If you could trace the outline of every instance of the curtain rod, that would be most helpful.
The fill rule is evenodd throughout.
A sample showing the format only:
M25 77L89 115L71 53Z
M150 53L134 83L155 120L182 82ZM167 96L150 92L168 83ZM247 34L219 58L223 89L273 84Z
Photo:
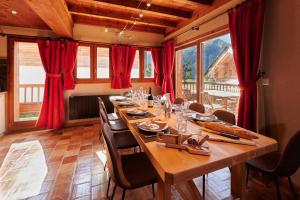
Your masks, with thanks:
M180 36L192 30L199 30L199 26L200 26L209 22L227 13L233 12L232 11L232 10L240 6L240 4L244 3L247 0L243 0L245 1L242 1L233 7L213 17L203 21L200 23L188 29L181 33L180 33L177 35L167 40L174 39L176 37Z
M1 32L0 35L4 37L5 36L17 38L34 39L40 38L45 39L54 40L52 39L59 40L66 40L66 38L52 37L48 36L36 36L22 35L10 34ZM93 41L74 40L73 40L70 41L76 41L80 43L92 44L107 45L107 46L112 45L126 45L128 46L130 44L122 44L112 43L108 43ZM154 46L153 44L153 46L135 45L131 45L129 46L138 47L146 48L157 47L162 47L161 45L157 46L158 45Z

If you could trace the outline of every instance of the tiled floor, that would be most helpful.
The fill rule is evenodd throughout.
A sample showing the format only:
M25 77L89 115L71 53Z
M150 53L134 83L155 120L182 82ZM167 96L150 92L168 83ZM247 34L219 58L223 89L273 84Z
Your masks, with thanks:
M80 200L99 199L107 199L106 195L107 181L108 181L107 174L103 169L103 165L96 153L102 150L102 144L99 140L99 125L85 126L71 128L67 128L60 131L43 131L4 135L0 139L0 164L1 164L12 143L35 140L39 140L43 147L48 167L48 172L39 195L29 198L30 200L51 199L63 200L72 199ZM227 167L208 175L206 186L206 199L212 200L219 199L233 199L230 195L230 173ZM251 179L247 191L247 199L254 199L258 200L263 199L275 199L275 195L274 184L261 176L255 179ZM151 186L126 192L126 199L140 200L141 199L152 199ZM282 192L283 199L291 199L290 191L283 187ZM202 194L202 179L196 179L196 184L199 189ZM116 192L115 199L120 199L122 190L118 188ZM174 190L173 195L173 199L180 199L179 195Z

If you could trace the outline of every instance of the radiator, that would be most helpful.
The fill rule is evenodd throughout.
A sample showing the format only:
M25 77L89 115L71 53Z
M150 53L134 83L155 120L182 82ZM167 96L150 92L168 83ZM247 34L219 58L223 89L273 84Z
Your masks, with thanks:
M110 113L114 112L114 108L112 103L109 101L110 96L116 96L111 94L109 95L95 95L75 96L70 96L69 99L69 119L72 120L78 119L95 118L99 117L98 97L101 97L107 109L107 112Z

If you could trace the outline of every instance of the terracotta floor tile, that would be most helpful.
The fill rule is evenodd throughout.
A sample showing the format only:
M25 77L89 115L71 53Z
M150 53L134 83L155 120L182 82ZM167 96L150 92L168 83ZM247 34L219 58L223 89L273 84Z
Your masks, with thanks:
M80 151L87 150L91 150L92 149L92 145L84 145L86 146L81 146L80 149Z
M69 157L64 157L62 164L73 163L77 161L77 157L79 156L71 156Z
M91 183L89 182L85 183L79 184L73 186L72 197L74 199L88 195L90 195L91 191Z

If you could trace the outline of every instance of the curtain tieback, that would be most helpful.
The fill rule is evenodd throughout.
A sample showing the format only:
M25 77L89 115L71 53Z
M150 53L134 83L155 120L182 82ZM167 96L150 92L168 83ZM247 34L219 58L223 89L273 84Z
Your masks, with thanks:
M239 88L242 90L249 89L253 87L254 86L256 86L256 81L251 81L245 84L239 84Z
M49 77L54 78L61 78L61 74L49 73L45 74Z

